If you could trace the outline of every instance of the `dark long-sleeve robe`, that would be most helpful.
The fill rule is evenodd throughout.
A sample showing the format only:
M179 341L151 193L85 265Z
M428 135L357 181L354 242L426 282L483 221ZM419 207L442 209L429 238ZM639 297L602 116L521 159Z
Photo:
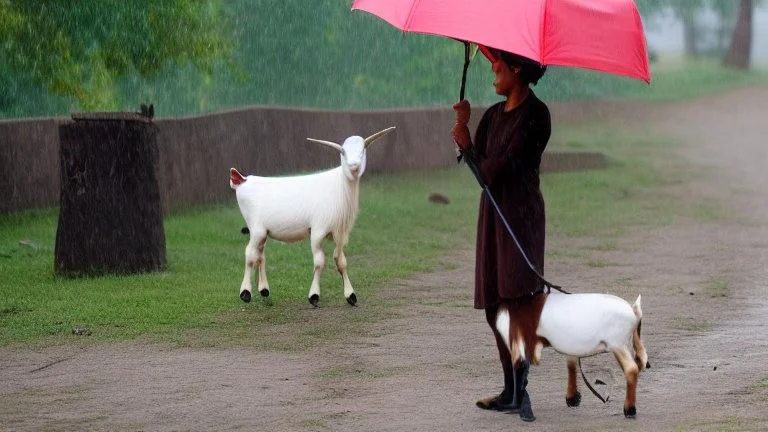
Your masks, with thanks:
M476 131L472 152L481 176L489 187L518 240L535 267L543 274L545 235L545 207L539 184L539 168L542 154L551 135L550 115L547 106L531 92L517 108L504 112L504 102L493 105L484 114ZM478 221L476 253L475 308L482 309L494 306L502 300L514 300L541 290L543 284L530 269L501 221L487 196L483 193L481 197Z

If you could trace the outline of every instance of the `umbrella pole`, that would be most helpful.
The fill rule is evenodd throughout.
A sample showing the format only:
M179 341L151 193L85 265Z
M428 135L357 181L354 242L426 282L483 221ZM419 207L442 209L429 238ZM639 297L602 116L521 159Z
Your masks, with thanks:
M471 60L470 58L471 48L469 42L464 42L465 54L465 61L463 66L463 70L460 91L460 95L459 100L464 100L465 92L465 87L468 68Z
M461 156L483 189L509 234L513 240L518 250L522 255L528 266L544 284L545 287L569 294L560 287L549 282L543 276L532 263L523 249L502 211L494 198L488 185L482 179L480 175L476 164L471 154L462 152ZM464 41L465 51L465 59L460 90L460 100L464 100L466 77L468 68L470 61L470 44Z

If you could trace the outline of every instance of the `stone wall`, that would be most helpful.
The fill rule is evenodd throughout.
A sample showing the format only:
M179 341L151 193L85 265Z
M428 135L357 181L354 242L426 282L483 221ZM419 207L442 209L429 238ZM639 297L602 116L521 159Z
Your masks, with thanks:
M307 137L339 142L351 135L367 136L387 127L396 126L397 130L376 142L368 151L368 173L390 173L452 166L456 164L454 148L449 136L455 115L450 108L364 111L337 111L258 106L194 117L157 119L159 156L158 179L164 208L168 209L225 202L232 199L228 181L228 169L234 166L244 174L281 175L331 168L338 164L338 154L323 146L307 141ZM0 121L0 213L58 205L60 177L58 124L73 121L68 118L41 118ZM600 154L561 154L546 152L542 167L544 171L600 166L604 162ZM584 115L584 108L563 104L552 106L553 124L560 117L570 122Z

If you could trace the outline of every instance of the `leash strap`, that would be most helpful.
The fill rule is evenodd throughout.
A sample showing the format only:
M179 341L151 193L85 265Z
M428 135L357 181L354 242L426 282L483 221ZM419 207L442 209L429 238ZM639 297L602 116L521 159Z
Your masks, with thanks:
M586 378L581 365L581 358L578 358L578 364L580 372L584 382L588 388L601 402L605 403L609 400L610 396L610 395L605 398L604 398L594 389Z
M473 173L489 199L511 238L512 238L518 250L525 260L527 265L542 282L547 289L554 289L565 294L570 294L559 286L552 283L545 279L541 273L536 268L528 257L505 217L501 209L493 196L489 186L482 181L474 159L470 152L465 152L463 156L464 161Z

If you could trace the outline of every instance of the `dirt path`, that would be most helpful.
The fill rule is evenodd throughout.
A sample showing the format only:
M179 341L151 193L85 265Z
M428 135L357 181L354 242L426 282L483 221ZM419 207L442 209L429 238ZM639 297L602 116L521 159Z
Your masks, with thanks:
M643 294L643 332L652 367L640 377L637 420L625 420L622 415L623 379L612 357L602 356L584 361L588 375L608 383L597 388L612 395L605 406L583 389L583 405L575 410L564 406L565 370L563 357L546 349L541 366L532 369L530 390L538 421L524 425L516 415L485 412L474 407L475 399L500 391L501 375L495 347L482 313L471 308L472 265L471 250L446 259L449 270L396 282L368 301L402 300L395 315L377 323L376 335L330 344L304 354L258 353L243 349L175 349L132 343L92 348L55 348L36 351L0 351L0 430L241 430L286 431L319 430L347 431L658 430L768 430L768 326L768 192L768 87L737 90L722 96L633 111L634 124L678 137L685 145L679 150L690 165L682 167L708 173L691 183L674 187L672 192L693 201L727 203L732 216L681 220L658 230L632 233L609 250L594 247L601 240L548 239L548 248L572 250L613 265L597 269L584 265L584 259L561 259L548 264L548 276L581 293L603 286L628 299Z

